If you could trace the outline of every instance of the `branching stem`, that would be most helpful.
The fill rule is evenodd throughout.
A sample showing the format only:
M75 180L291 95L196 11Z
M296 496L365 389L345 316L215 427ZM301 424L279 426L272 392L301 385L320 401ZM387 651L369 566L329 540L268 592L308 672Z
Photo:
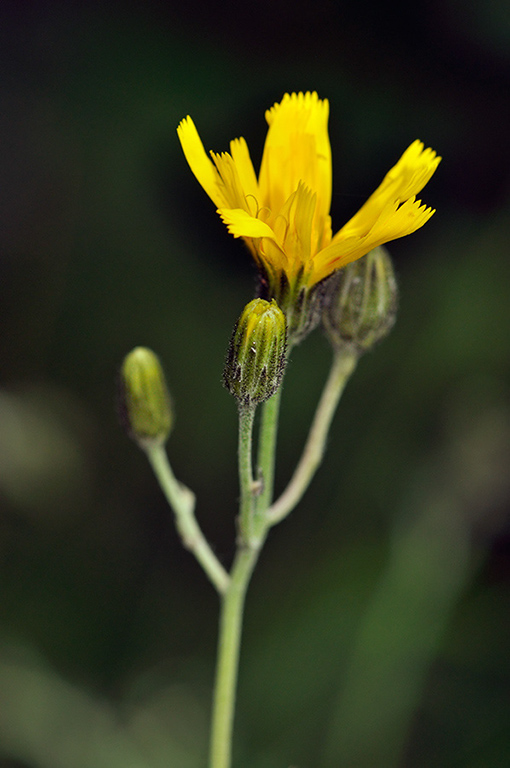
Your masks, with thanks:
M160 445L152 445L145 449L150 463L168 502L174 512L176 525L184 546L193 554L202 567L208 577L220 594L224 594L230 582L230 576L218 559L206 539L195 517L194 511L195 505L195 497L191 490L177 480L172 470L164 447Z
M356 366L358 358L357 353L346 350L341 352L335 352L329 376L324 387L308 436L303 453L289 484L279 499L268 508L266 514L266 519L269 525L274 525L286 517L295 507L302 497L308 487L315 472L323 458L328 432L340 398L348 381Z

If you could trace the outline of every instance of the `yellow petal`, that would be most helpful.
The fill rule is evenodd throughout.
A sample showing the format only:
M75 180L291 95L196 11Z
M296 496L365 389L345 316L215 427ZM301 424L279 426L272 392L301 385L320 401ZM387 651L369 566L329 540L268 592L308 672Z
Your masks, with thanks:
M316 92L285 94L280 104L276 104L265 113L269 128L264 149L259 178L261 205L266 206L276 213L296 190L301 182L317 194L316 218L322 220L328 215L331 201L332 173L331 151L328 133L329 104L327 100L320 100Z
M256 215L259 202L259 191L257 179L250 156L247 144L243 137L231 141L230 145L231 155L236 166L241 186L251 211L255 208L254 214Z
M193 173L205 191L213 201L217 207L225 206L227 202L223 193L221 180L216 169L206 153L192 118L188 116L179 123L177 131L180 142L186 158Z
M237 209L219 208L217 212L219 213L223 221L227 226L229 231L234 237L257 238L267 237L275 240L275 234L269 225L259 219L252 216L243 209Z
M316 194L307 188L304 184L300 183L297 189L286 202L274 223L274 229L277 240L286 254L289 262L289 267L293 273L298 273L302 267L305 271L310 262L312 251L312 225L316 204Z
M226 202L220 207L235 208L242 208L255 217L257 211L257 203L253 196L247 198L239 175L238 168L233 158L227 153L218 154L211 152L211 156L218 172L221 182L223 194Z
M276 241L276 240L265 237L257 241L256 260L260 261L268 275L272 276L273 280L280 280L283 274L290 275L290 269L288 257Z
M388 173L383 182L391 183L394 179L399 181L398 197L404 200L418 194L423 188L436 170L441 159L432 148L424 148L424 143L416 139L403 154L397 163Z
M403 154L395 166L387 173L382 182L361 208L333 238L333 242L338 238L343 239L351 235L364 236L387 207L404 202L421 191L435 171L441 159L431 148L425 149L423 143L416 139Z
M329 246L317 254L314 264L314 282L319 281L333 272L360 258L374 248L378 246L412 233L425 224L436 211L422 204L420 200L411 199L398 206L396 202L391 209L389 206L368 231L362 236L351 233L340 236L344 229L337 233ZM348 231L349 225L344 230Z

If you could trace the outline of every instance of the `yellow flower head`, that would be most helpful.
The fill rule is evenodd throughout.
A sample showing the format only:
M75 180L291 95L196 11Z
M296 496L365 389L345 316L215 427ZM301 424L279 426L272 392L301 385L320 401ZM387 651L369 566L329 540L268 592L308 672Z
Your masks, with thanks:
M415 140L357 213L333 237L331 225L332 163L328 129L329 104L314 92L287 94L265 114L269 126L258 180L244 138L231 140L229 153L207 155L192 119L188 116L179 124L178 133L184 153L192 171L217 208L230 233L245 240L269 289L266 297L279 296L277 286L283 282L289 287L295 298L303 288L308 291L331 274L382 244L413 232L424 224L435 212L415 198L436 170L440 159L432 149L425 149L422 142Z

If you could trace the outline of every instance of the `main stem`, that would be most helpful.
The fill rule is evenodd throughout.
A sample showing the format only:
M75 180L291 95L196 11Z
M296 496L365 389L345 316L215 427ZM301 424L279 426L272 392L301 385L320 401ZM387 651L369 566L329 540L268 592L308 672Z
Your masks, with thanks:
M245 598L250 579L268 531L264 513L272 500L277 428L281 389L264 404L260 429L258 460L258 470L263 485L262 490L256 497L251 462L253 411L240 409L239 450L239 468L241 497L239 526L240 541L230 575L229 585L221 597L221 608L216 675L213 702L209 768L231 768L232 742L236 692Z
M242 548L238 550L231 574L231 580L228 588L222 596L216 676L213 703L213 716L211 730L210 759L209 768L231 768L233 726L243 617L246 591L261 548Z

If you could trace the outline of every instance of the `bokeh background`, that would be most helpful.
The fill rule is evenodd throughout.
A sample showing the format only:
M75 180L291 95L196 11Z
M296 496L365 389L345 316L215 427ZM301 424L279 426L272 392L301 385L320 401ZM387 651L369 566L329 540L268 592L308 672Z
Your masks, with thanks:
M235 765L245 768L488 768L510 764L510 544L509 531L510 359L510 16L501 0L434 0L425 4L271 0L248 3L150 0L146 2L2 2L0 16L0 766L4 768L196 768L204 766L217 626L217 597L189 554L183 551L144 456L119 428L114 409L115 379L123 356L138 343L153 347L164 361L178 416L168 450L176 473L198 496L197 515L225 565L232 559L236 499L236 406L221 384L223 359L233 322L255 288L254 270L240 242L231 239L185 163L174 131L181 117L191 113L208 148L227 149L229 139L244 134L258 165L265 135L264 111L287 91L312 89L330 100L334 171L333 222L337 228L354 213L412 140L420 138L445 158L422 197L438 211L425 228L391 246L402 289L398 322L390 337L362 360L337 413L323 466L298 509L270 537L251 587L247 608L236 725ZM330 351L318 330L294 351L285 384L277 482L282 489L298 457L329 363Z

